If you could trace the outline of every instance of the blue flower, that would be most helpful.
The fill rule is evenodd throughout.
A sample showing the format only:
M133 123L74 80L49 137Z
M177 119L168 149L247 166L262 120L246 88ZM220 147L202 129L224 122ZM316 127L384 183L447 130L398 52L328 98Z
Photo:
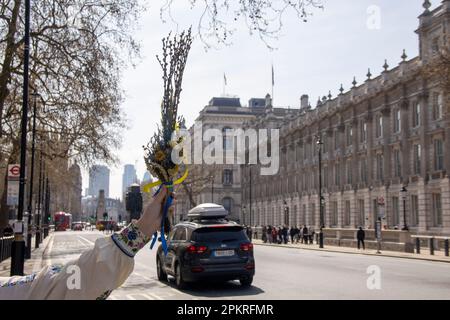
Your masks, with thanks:
M134 231L129 231L128 235L127 236L129 240L135 240L137 237L137 233Z

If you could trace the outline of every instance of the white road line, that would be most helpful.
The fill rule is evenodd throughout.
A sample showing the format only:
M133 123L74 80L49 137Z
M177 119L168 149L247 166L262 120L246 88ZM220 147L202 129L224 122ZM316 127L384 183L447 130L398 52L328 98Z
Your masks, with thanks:
M52 265L51 254L52 249L54 241L54 235L55 234L51 235L50 243L49 244L46 251L48 250L49 251L45 254L49 257L47 258L46 259L47 265Z
M90 245L94 245L96 243L87 239L82 236L78 235L78 239L79 238L85 241Z
M136 293L134 294L128 294L126 295L127 299L132 300L138 300L134 297L137 296L141 296L147 299L148 300L154 300L156 299L146 294L142 293Z
M158 294L152 293L147 293L156 299L159 300L164 300L164 299L157 295Z

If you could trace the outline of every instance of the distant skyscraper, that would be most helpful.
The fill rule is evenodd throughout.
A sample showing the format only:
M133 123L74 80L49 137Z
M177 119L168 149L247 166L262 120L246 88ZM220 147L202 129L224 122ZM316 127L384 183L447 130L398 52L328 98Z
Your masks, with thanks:
M143 178L142 183L148 183L152 182L152 179L150 174L147 170L144 174Z
M135 166L131 164L127 164L124 166L124 170L122 178L122 194L124 194L127 192L127 188L132 184L138 182Z
M95 165L90 168L89 174L89 195L93 196L98 197L100 189L105 191L105 197L109 198L109 190L110 172L109 168L105 166L101 165Z

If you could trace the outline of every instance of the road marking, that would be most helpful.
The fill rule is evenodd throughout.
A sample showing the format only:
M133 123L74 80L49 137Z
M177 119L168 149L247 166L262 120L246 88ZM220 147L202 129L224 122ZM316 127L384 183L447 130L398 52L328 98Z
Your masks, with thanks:
M165 300L163 298L154 293L147 293L156 299L159 300Z
M127 294L126 296L128 300L138 300L133 296L138 296L136 295L142 296L148 300L155 300L154 298L146 294L142 293L137 293L133 294Z
M51 236L50 242L47 248L48 250L47 254L48 258L46 258L47 265L52 265L51 254L52 249L54 241L54 234L52 235Z
M85 241L90 245L95 245L95 242L89 240L79 235L78 234L78 238L79 238Z

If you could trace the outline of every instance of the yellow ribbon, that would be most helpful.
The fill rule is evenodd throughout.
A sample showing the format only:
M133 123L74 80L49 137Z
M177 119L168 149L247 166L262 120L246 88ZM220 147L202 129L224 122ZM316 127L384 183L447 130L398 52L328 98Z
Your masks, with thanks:
M143 186L143 191L147 193L150 193L152 188L158 186L162 184L162 183L159 179L158 181L147 184ZM173 185L177 185L180 184L187 178L188 174L188 169L186 169L186 170L182 177L181 177L174 182Z

